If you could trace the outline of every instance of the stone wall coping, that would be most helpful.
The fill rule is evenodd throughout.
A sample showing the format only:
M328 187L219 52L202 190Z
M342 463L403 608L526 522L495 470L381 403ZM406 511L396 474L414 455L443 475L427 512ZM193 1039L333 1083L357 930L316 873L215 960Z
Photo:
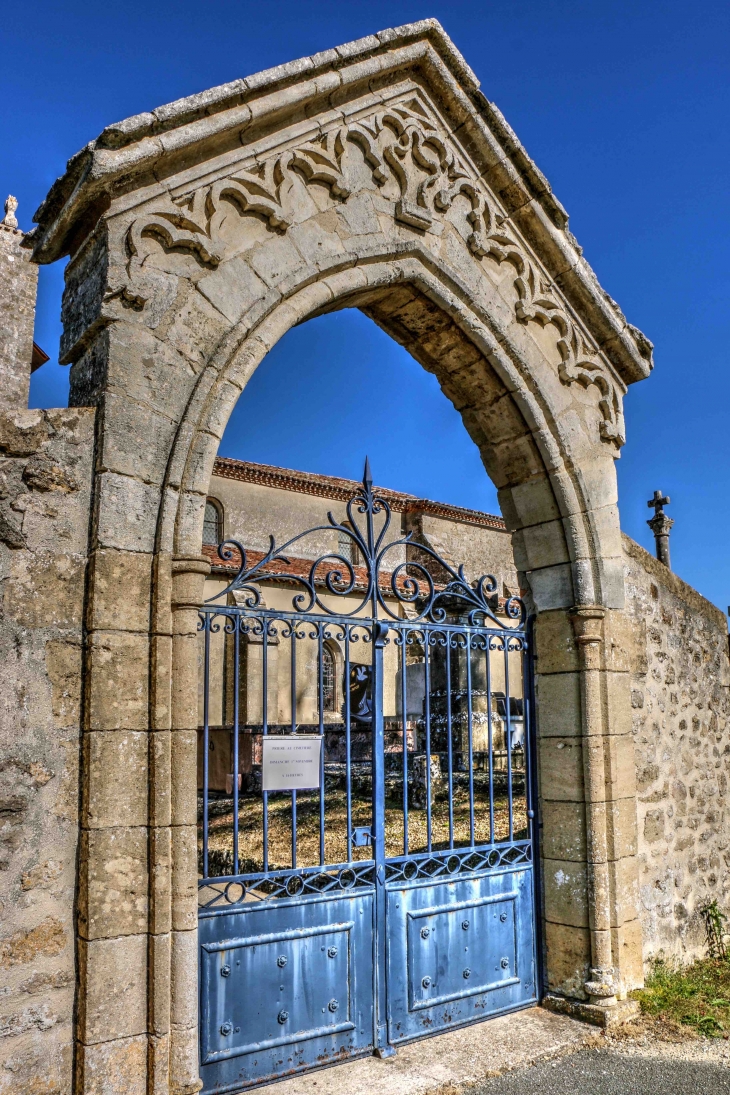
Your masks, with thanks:
M258 463L218 457L214 465L213 476L346 502L350 499L361 486L357 481L338 477L306 472ZM375 492L387 501L394 512L426 514L500 532L507 533L506 525L502 517L464 507L422 499L410 494L376 486Z
M519 214L520 225L531 239L552 278L606 351L626 384L647 377L652 367L651 342L626 320L618 305L602 288L568 227L567 213L501 113L480 91L478 80L437 20L428 19L387 30L232 82L131 117L110 126L69 160L65 174L55 182L33 219L37 224L23 244L33 248L34 261L47 264L72 252L118 194L149 183L151 177L164 178L163 164L195 146L237 131L243 148L245 130L254 118L248 103L257 104L256 130L267 117L277 118L285 109L304 109L305 103L325 96L324 74L335 74L340 88L365 81L366 62L392 53L392 73L406 75L406 69L422 66L430 83L441 81L458 112L471 111L482 130L474 136L493 160L498 149L499 163L508 168L509 182L501 195L510 215ZM299 83L300 95L291 91Z
M622 533L624 549L627 555L632 558L647 572L670 592L687 603L693 610L713 619L713 623L723 628L726 626L726 615L717 606L708 600L627 535Z

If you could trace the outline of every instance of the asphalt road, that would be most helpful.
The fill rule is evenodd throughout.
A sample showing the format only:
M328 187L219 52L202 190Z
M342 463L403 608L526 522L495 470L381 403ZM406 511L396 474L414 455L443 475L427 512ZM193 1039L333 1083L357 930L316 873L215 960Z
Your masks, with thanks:
M552 1062L545 1062L496 1077L470 1089L470 1095L723 1095L730 1094L730 1067L712 1062L623 1055L615 1049L605 1050L585 1050Z

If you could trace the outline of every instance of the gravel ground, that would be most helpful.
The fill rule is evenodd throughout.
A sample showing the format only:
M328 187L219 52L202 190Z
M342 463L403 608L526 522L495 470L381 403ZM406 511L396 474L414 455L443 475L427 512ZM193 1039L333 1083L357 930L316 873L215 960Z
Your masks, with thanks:
M678 1042L658 1041L647 1031L634 1038L628 1036L606 1039L601 1045L550 1061L544 1061L525 1069L519 1069L488 1080L469 1089L469 1095L726 1095L730 1095L730 1043L720 1040L696 1039Z

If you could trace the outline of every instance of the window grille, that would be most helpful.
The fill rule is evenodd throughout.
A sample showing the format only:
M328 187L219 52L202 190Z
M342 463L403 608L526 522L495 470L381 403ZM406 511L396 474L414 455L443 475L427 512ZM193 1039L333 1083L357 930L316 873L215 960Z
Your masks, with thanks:
M219 511L216 505L210 500L206 502L204 517L203 532L203 544L217 546L220 542L222 538L222 533L220 515Z

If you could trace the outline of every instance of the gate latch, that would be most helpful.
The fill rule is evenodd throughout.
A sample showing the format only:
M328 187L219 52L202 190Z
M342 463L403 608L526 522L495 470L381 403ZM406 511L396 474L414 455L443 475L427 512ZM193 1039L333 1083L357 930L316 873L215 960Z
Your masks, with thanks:
M372 842L372 833L370 827L365 826L354 828L352 834L352 842L355 847L362 847L370 845Z

